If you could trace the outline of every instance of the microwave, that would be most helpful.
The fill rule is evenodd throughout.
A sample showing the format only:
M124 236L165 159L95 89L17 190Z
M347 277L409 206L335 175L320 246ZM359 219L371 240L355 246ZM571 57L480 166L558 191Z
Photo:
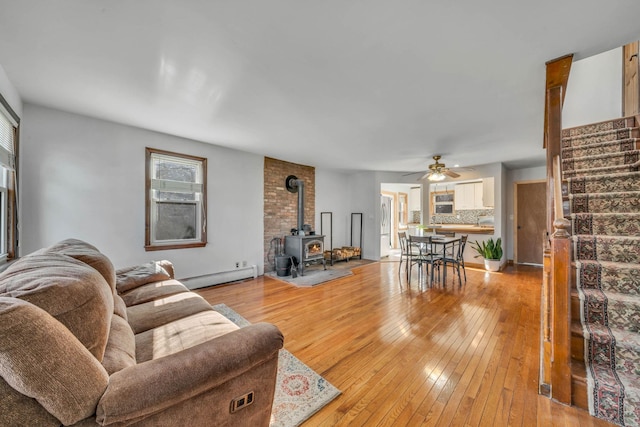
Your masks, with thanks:
M433 214L454 214L454 192L450 193L434 193L433 200Z

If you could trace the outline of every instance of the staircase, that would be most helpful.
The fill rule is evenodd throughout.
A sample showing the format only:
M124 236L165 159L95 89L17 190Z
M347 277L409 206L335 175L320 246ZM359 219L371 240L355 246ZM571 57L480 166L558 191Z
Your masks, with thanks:
M640 138L640 130L632 117L563 130L562 135L562 171L572 226L573 256L572 270L575 287L572 293L572 375L574 404L588 409L592 415L619 425L640 426Z

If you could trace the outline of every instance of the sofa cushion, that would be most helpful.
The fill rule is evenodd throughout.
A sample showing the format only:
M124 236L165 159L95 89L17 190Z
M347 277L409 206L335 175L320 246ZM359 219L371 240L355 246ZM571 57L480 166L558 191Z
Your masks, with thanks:
M178 281L172 279L158 282L149 283L133 289L120 295L128 308L134 305L141 304L171 295L189 291L187 287Z
M102 360L108 336L111 319L114 310L113 301L113 293L103 277L95 269L80 261L57 253L41 252L21 258L0 274L0 296L15 297L30 302L46 311L67 327L78 339L98 360Z
M163 325L187 316L203 311L212 310L211 306L199 295L193 292L184 292L163 298L132 306L127 309L127 314L129 323L133 331L137 334Z
M97 270L101 274L112 289L115 290L115 270L113 265L108 257L100 252L97 248L90 244L77 239L66 239L51 246L44 250L69 256L83 262Z
M106 371L87 349L59 322L43 310L30 303L14 298L0 297L0 375L12 387L24 395L34 399L61 422L66 425L74 423L92 415L108 384L108 376Z
M112 318L109 336L102 364L109 375L119 371L125 368L136 364L135 355L135 339L133 331L127 321L118 315L114 315Z
M207 310L163 325L136 335L136 359L138 363L170 355L233 331L240 329L221 314L213 310Z
M119 269L116 272L116 285L117 291L121 294L126 292L139 286L154 282L171 279L170 275L162 266L160 262L151 261L147 263L135 266Z
M0 378L0 426L18 426L35 425L45 427L59 427L61 423L34 399L19 392L9 385L4 379Z
M173 265L170 261L166 260L161 260L159 261L155 261L157 265L158 265L164 269L169 275L171 279L174 279L175 277L174 269Z
M114 295L114 314L119 316L123 318L124 320L128 320L127 317L127 309L126 305L124 301L118 294Z

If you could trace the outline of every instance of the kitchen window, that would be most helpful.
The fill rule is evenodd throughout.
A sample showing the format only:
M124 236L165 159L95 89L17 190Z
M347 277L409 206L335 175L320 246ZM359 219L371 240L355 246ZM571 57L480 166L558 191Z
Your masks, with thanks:
M146 153L146 216L145 247L147 251L156 250L201 247L206 245L206 159L198 157L147 148Z
M454 210L454 204L455 196L453 192L432 192L431 214L446 215L453 215L455 211Z

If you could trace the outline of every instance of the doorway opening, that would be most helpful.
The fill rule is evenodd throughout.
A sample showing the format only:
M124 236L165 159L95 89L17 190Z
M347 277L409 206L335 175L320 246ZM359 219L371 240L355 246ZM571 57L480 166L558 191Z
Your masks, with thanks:
M409 234L417 225L421 224L422 218L422 204L421 197L422 189L421 185L401 183L382 183L380 191L381 224L380 225L380 257L392 260L399 260L400 247L398 237L398 232L406 231Z

